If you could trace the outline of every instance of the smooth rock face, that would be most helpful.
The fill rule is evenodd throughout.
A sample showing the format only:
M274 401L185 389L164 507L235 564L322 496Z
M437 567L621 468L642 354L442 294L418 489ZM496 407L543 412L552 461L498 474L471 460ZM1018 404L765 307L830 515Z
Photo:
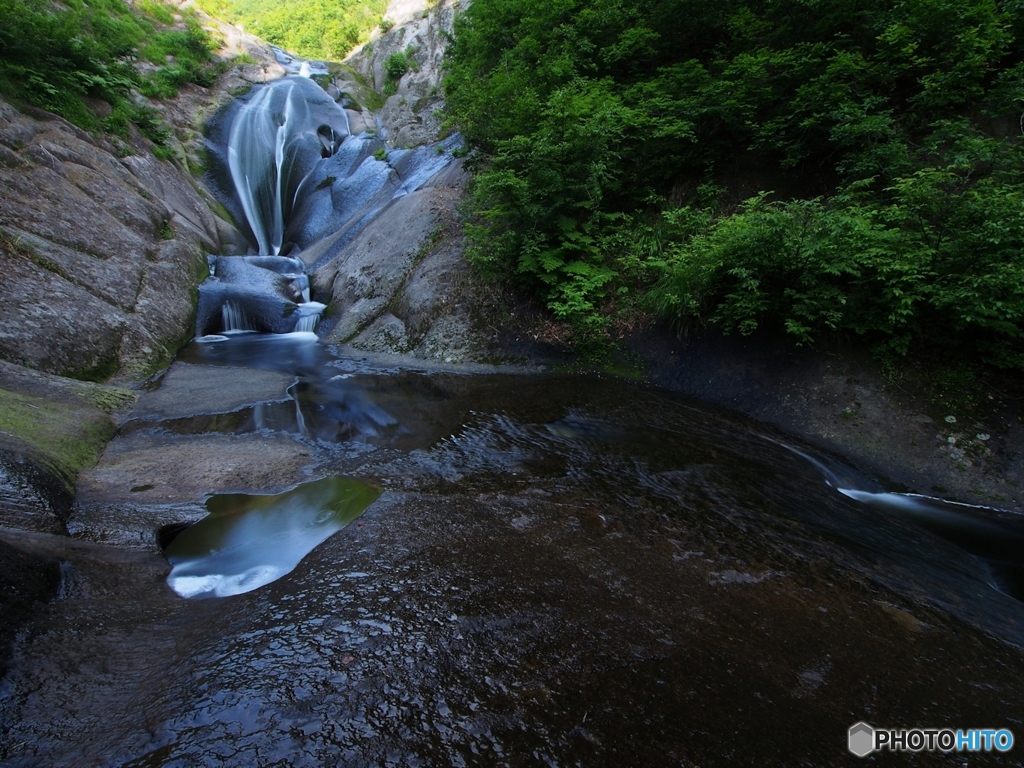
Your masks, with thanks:
M380 315L398 291L406 274L412 269L418 252L436 226L437 218L431 191L421 191L399 198L386 209L329 263L314 273L312 283L314 297L326 296L342 318L326 337L329 342L346 342Z
M804 437L837 454L854 457L857 463L896 484L929 495L940 495L970 503L1020 509L1024 502L1024 467L1019 446L1024 445L1024 427L1015 416L1016 404L989 428L982 423L949 423L929 417L926 411L935 407L919 395L892 384L866 351L846 351L841 355L817 350L796 348L778 340L708 335L682 343L672 335L648 330L628 340L628 349L643 364L649 381L748 415Z
M17 446L16 450L0 450L0 525L5 528L61 534L65 533L65 522L72 504L72 496L62 485L54 473L41 462L32 458L26 446Z
M119 158L113 145L96 139L60 118L37 109L26 115L0 100L0 185L4 189L0 220L0 259L6 276L0 289L0 358L56 374L91 378L136 377L168 359L191 330L195 283L205 267L204 251L219 250L222 234L231 228L215 218L189 179L170 163L155 158L139 135L133 137L128 156Z
M295 377L274 371L196 365L176 362L163 377L158 388L141 396L137 404L125 417L125 424L135 420L150 421L181 418L203 414L228 413L255 402L283 400L289 398L285 391L295 382Z
M0 361L0 527L63 534L72 503L75 477L82 468L94 464L116 429L109 412L133 399L131 392L61 378Z
M251 493L280 492L308 478L302 470L310 463L311 449L286 436L204 434L183 436L171 443L162 434L137 430L111 444L98 465L80 475L76 505L68 523L68 531L77 537L132 546L156 547L158 530L164 525L195 521L207 514L202 502L211 493Z
M311 455L309 447L281 435L220 433L216 431L255 403L277 403L290 400L289 390L297 377L276 371L175 363L160 380L157 388L144 393L132 409L121 415L121 437L110 445L96 466L80 474L75 505L67 530L81 538L154 548L160 527L194 521L207 514L202 502L209 493L281 491L307 478L303 471ZM170 441L166 432L180 434Z
M359 350L413 355L419 358L434 358L450 362L464 362L479 359L483 346L469 319L475 301L469 286L469 270L462 257L462 240L454 211L463 194L460 188L428 186L393 201L329 262L314 273L312 281L314 299L331 304L333 314L341 317L323 338L330 343L348 343Z

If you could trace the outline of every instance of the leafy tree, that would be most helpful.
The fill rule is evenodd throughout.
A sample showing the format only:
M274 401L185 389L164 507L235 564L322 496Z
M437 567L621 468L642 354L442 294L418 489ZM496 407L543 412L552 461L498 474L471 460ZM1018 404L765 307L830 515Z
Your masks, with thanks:
M387 6L387 0L198 0L199 6L213 15L244 25L246 29L283 48L305 57L338 61L344 58L350 50L368 38L369 33L381 23L381 17Z
M640 304L679 324L714 324L739 334L772 327L804 344L836 333L857 335L889 353L954 346L998 366L1024 369L1024 303L1021 115L1024 105L1024 5L992 0L569 0L491 0L475 3L458 18L445 81L452 121L468 139L475 177L470 257L489 272L537 292L555 313L591 327L616 303Z

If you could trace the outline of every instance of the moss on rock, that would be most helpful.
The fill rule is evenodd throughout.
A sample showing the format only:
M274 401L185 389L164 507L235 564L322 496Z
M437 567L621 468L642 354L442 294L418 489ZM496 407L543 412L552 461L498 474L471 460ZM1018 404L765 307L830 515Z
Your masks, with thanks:
M117 429L104 411L86 402L60 401L0 389L0 431L5 437L29 445L47 466L53 469L71 491L79 471L96 463L103 449ZM119 395L112 393L107 399L94 395L101 402L113 403L119 400Z

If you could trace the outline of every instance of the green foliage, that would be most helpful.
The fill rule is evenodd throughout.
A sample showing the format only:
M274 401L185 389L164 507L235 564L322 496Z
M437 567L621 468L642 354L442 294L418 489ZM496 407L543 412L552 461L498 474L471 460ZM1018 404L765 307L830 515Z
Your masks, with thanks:
M341 61L352 48L367 40L370 32L382 23L382 15L388 4L387 0L198 0L197 4L208 13L245 26L247 30L283 48L305 57Z
M50 110L88 130L107 130L126 137L129 123L135 122L148 137L161 144L169 136L152 109L139 104L134 91L153 97L173 96L186 81L209 85L220 71L211 61L212 40L193 17L185 17L182 29L159 29L161 25L176 23L173 10L153 0L141 3L137 12L121 0L69 0L62 5L39 4L26 0L0 0L0 90L6 97ZM130 61L139 55L161 66L144 78ZM102 121L88 104L91 99L107 101L112 112Z
M1024 5L992 0L832 0L558 0L491 0L474 4L458 17L445 80L451 120L467 139L474 173L470 258L485 271L533 290L558 315L589 325L614 305L642 303L673 322L747 333L764 327L789 334L800 344L835 334L859 335L890 355L918 349L956 347L997 366L1024 369L1024 158L1018 121L1024 103Z
M385 59L384 68L388 78L392 80L399 80L410 68L410 64L408 59L404 52L397 52L390 55Z
M410 45L403 51L392 53L384 60L384 68L386 76L384 92L387 97L396 93L398 82L409 70L418 71L420 67L415 59L416 48Z
M174 13L169 6L157 0L142 0L136 3L136 7L145 14L165 26L172 26L175 21Z

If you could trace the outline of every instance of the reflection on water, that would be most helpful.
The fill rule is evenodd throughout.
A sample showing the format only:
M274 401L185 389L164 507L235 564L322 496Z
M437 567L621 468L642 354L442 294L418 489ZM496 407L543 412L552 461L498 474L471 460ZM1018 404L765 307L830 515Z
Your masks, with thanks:
M305 555L330 536L359 516L381 494L377 488L355 479L328 477L278 495L257 495L235 494L213 496L207 501L208 516L179 534L166 549L165 553L173 568L167 579L169 586L182 597L224 597L248 592L276 580L294 569Z
M1024 520L1018 515L901 494L884 494L878 482L832 458L807 452L745 425L731 424L669 394L624 381L567 375L529 376L476 376L386 368L360 358L339 357L333 349L300 335L287 338L252 334L218 344L193 344L180 355L189 363L267 368L297 376L284 401L259 404L237 415L238 424L194 424L200 430L286 432L322 443L367 442L412 452L393 465L371 467L368 474L408 487L436 481L489 485L497 477L539 478L562 476L596 494L599 487L627 502L640 488L668 500L678 514L695 491L722 500L720 514L795 553L815 547L819 555L868 573L892 587L908 586L966 618L989 627L1006 626L1005 596L1024 600ZM785 454L800 456L833 490L824 504L812 474L797 481ZM979 580L1003 595L978 593ZM845 498L860 504L833 503ZM190 431L184 422L174 429Z
M1024 680L1024 604L1008 576L1024 551L1024 528L1018 515L887 493L863 474L764 426L655 388L595 375L477 375L377 366L316 343L248 334L186 349L190 364L237 369L247 364L284 372L256 404L230 397L189 419L135 420L156 447L212 444L187 470L198 474L229 445L295 441L318 476L361 478L388 493L354 480L325 480L280 496L212 498L209 516L170 545L171 585L182 596L238 595L228 600L181 600L163 587L164 562L140 572L74 555L63 595L42 629L30 637L0 691L0 762L17 768L41 765L565 765L836 765L845 751L845 731L855 720L1003 724L1017 712ZM134 491L124 517L143 525L167 513L146 464L122 491ZM107 463L148 442L120 438L108 450ZM371 515L324 540L373 501ZM245 371L216 371L219 380L245 382ZM183 379L168 376L165 397Z
M1019 515L971 505L954 503L915 494L875 493L848 489L839 489L841 493L876 508L905 515L927 530L955 544L981 560L990 568L992 587L1024 602L1024 519Z

